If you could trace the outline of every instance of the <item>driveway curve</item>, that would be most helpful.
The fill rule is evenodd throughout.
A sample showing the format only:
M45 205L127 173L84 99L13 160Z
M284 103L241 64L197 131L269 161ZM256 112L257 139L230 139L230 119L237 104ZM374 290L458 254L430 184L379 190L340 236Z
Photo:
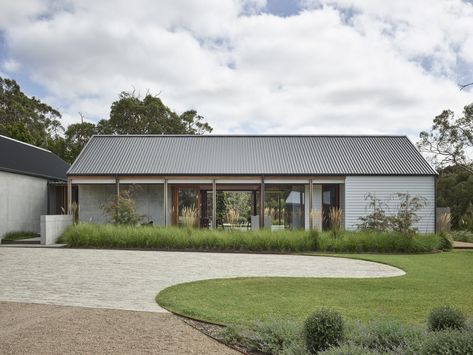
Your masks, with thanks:
M0 301L7 301L142 311L166 312L154 302L156 294L163 289L176 284L205 279L262 276L353 278L374 278L400 276L405 274L402 270L388 265L359 260L331 257L288 255L190 252L140 251L118 250L30 248L10 248L0 248Z

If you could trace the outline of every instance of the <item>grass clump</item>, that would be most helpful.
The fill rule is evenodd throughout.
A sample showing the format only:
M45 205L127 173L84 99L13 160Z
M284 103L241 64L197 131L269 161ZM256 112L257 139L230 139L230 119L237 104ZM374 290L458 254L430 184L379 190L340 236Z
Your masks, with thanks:
M5 234L4 235L2 239L2 240L11 241L24 239L28 238L39 237L39 234L34 232L22 231L13 231Z
M327 349L332 346L336 346L342 341L344 334L344 322L341 315L336 311L329 309L322 309L315 312L308 316L304 323L304 337L306 346L309 351L314 354Z
M296 230L288 230L273 232L269 230L247 231L222 231L192 228L117 225L107 224L82 224L67 228L59 241L73 247L118 248L129 248L175 250L263 251L264 252L341 252L354 253L367 252L390 253L420 253L443 249L443 245L440 236L433 234L425 234L405 235L394 232L372 232L368 231L352 232L345 231L338 234L336 239L331 231L327 232Z
M428 326L429 330L434 331L440 331L448 329L453 330L462 330L466 328L466 318L464 314L458 309L448 306L442 306L433 308L429 315L428 320Z

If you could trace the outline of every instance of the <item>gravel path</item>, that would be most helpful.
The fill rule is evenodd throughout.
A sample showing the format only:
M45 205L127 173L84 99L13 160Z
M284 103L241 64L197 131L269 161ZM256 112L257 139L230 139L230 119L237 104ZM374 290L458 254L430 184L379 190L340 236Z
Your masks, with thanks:
M50 355L59 354L224 354L239 354L231 349L213 340L191 327L175 316L169 313L140 312L45 305L0 302L0 354L32 354L39 355L46 354Z
M404 271L390 266L366 261L331 257L221 253L173 252L80 249L17 248L3 247L0 250L0 301L7 301L143 311L164 312L155 302L156 293L169 286L185 282L205 279L250 276L334 277L353 278L388 277L404 275Z

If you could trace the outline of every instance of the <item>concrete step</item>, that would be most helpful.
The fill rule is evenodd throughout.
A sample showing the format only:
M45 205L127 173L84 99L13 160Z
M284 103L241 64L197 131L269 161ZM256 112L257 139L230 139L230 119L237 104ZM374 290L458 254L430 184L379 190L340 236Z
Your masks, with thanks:
M40 237L32 237L34 238L29 238L13 240L3 240L2 239L1 244L13 244L17 245L32 244L40 244Z

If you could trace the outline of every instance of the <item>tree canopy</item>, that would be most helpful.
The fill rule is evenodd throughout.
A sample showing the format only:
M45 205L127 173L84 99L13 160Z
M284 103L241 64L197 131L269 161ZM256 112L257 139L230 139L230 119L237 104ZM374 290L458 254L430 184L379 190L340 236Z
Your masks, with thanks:
M445 110L439 115L434 118L432 127L429 132L425 131L420 133L420 140L417 145L421 151L432 154L438 167L444 167L450 165L456 165L461 166L473 173L473 171L469 166L471 162L468 156L468 150L473 147L473 103L464 107L463 116L456 117L453 111L449 110Z
M430 131L421 132L418 147L421 151L433 156L439 175L437 186L437 206L444 207L450 207L453 229L473 228L473 226L466 225L462 221L467 220L466 216L472 213L473 205L473 165L470 156L473 145L473 103L464 107L462 116L456 117L453 111L445 110L433 119L433 125Z
M203 122L203 117L197 114L195 110L187 111L179 115L173 111L163 103L159 97L149 94L142 99L133 93L126 92L122 92L117 100L111 104L110 120L102 122L102 129L109 133L122 134L202 134L213 131L207 123Z
M20 86L12 79L5 79L0 77L0 134L50 150L69 163L73 162L93 134L202 134L211 132L212 128L194 109L178 114L165 105L160 98L149 93L143 98L133 92L122 92L117 100L111 104L110 119L102 119L97 124L84 121L81 113L81 123L74 123L64 129L60 122L61 114L57 110L33 97L29 97L21 91Z
M55 147L60 133L62 133L63 128L60 123L61 115L57 110L33 97L29 97L23 93L15 80L0 77L0 134L31 144L48 149Z

